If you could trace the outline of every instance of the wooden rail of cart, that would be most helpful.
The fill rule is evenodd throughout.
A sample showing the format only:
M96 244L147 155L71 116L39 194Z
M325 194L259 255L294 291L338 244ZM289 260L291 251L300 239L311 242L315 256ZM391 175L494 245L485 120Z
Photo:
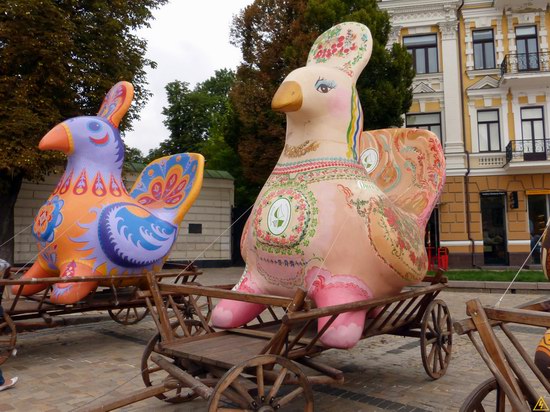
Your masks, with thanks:
M539 411L548 410L541 402L541 397L548 402L550 391L550 382L537 367L533 360L534 353L528 353L515 336L510 328L510 323L550 328L550 300L525 305L510 309L501 309L482 305L478 299L467 301L467 313L470 317L455 323L455 329L458 334L468 336L491 372L493 376L475 388L462 405L460 412L483 411L493 409L500 412L510 410L521 412L537 410ZM519 362L521 358L533 374L531 380L525 373ZM503 334L496 335L495 329L500 330ZM539 390L535 387L537 379Z
M5 362L16 347L17 333L22 331L66 325L75 318L59 316L80 313L98 311L107 311L112 319L119 323L126 325L132 325L142 320L149 312L145 300L139 296L139 291L148 287L146 274L136 275L84 277L77 277L71 278L71 282L79 282L100 281L103 286L100 286L83 300L71 305L63 305L52 303L50 299L51 288L57 283L62 283L67 281L58 277L34 279L20 279L24 271L15 267L6 271L0 281L0 304L3 309L4 316L0 321L0 365ZM168 279L176 284L182 284L193 283L201 273L195 266L184 264L169 264L167 269L153 275L158 282ZM47 288L39 293L29 296L21 296L22 287L15 295L11 291L11 286L23 286L33 284L48 284ZM188 297L179 295L176 299L181 313L190 318L194 317L194 310L188 304ZM211 310L211 301L203 301L200 309L207 318ZM135 286L124 286L131 279Z
M321 308L313 308L304 291L299 289L292 299L276 296L249 294L228 290L230 286L206 287L162 284L149 275L150 290L142 293L152 313L159 332L147 345L142 358L142 376L146 387L121 399L82 410L109 411L154 396L168 402L177 403L190 401L198 397L208 400L208 411L275 411L293 402L302 402L305 411L313 411L312 384L341 384L344 379L343 372L316 360L315 356L328 349L320 343L320 338L339 314L352 311L367 310L367 319L362 338L385 334L395 334L420 338L423 365L429 376L436 380L444 374L450 361L452 344L452 322L446 303L436 298L447 283L441 272L435 277L426 279L431 285L403 292L394 297L369 300ZM191 305L197 305L197 300L205 297L229 299L266 305L267 311L253 322L240 328L215 331L203 316L191 320L179 315L174 322L168 317L169 309L178 314L173 295L189 295ZM329 318L324 328L317 332L317 320L323 317Z

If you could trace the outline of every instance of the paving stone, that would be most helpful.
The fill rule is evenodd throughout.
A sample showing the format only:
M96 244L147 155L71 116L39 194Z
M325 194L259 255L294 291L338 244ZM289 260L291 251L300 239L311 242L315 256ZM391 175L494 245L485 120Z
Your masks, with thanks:
M106 313L100 322L18 334L18 356L7 361L2 367L5 377L20 376L17 386L0 394L0 411L22 411L67 412L83 406L98 405L117 396L124 395L144 387L141 376L140 365L144 345L156 332L154 323L149 316L136 325L124 326L113 322ZM316 412L380 412L392 410L402 412L457 411L468 394L479 384L491 375L467 337L454 335L452 360L446 375L434 382L425 373L422 365L418 339L386 335L363 340L353 350L327 350L316 359L344 371L345 383L336 387L321 385L313 387ZM439 296L447 302L454 320L465 318L465 301L478 296L484 304L496 304L501 294L444 291ZM121 409L130 412L166 411L199 412L207 410L207 401L197 400L184 404L174 405L152 398ZM223 269L206 269L200 281L204 284L220 284L234 282L240 277L242 269L227 268ZM528 352L533 354L543 329L514 325L513 332ZM506 297L500 305L510 307L537 299L538 295L517 293ZM290 412L304 410L298 403L289 407Z

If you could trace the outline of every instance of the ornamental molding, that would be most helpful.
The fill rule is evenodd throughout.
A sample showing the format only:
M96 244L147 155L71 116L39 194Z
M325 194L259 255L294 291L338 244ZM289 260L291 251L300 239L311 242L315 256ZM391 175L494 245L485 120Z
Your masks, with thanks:
M400 43L399 39L400 39L401 32L402 26L396 25L391 27L390 33L388 38L387 47L388 49L391 48L394 43Z
M468 88L468 91L478 90L485 89L491 89L498 88L499 86L499 81L496 79L490 76L486 76Z
M468 78L472 80L480 76L499 76L501 72L499 68L488 69L480 70L474 70L473 67L473 58L472 60L472 68L466 71Z
M430 93L434 93L437 91L435 90L427 84L423 82L420 82L419 84L415 86L413 90L413 94Z
M448 21L442 22L438 24L442 37L443 40L453 40L457 38L458 23L457 19L453 21Z
M459 2L455 0L446 2L404 0L406 1L391 0L378 2L378 4L381 9L385 10L391 15L392 25L407 23L406 26L421 24L436 24L441 21L456 19L456 14Z
M413 85L422 82L429 84L436 82L442 83L443 81L443 74L441 73L428 73L424 74L417 74L414 79L413 84Z
M474 22L478 19L491 18L491 19L498 18L502 18L502 10L498 10L494 8L485 8L481 9L461 9L461 13L464 19L465 23Z

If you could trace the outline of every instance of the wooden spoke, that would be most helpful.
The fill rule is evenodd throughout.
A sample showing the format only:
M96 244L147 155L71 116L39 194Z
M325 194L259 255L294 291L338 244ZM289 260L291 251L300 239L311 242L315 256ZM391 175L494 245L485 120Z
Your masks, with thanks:
M265 396L264 380L263 367L262 365L258 365L256 371L256 378L258 389L258 396L261 398Z
M491 410L498 412L512 411L512 406L507 400L505 393L499 386L495 378L491 377L475 388L466 399L460 408L460 412L483 412Z
M313 395L306 377L298 366L288 359L273 355L259 355L233 367L220 378L209 401L208 412L221 411L253 411L272 412L298 398L305 402L303 411L313 412Z
M429 303L422 318L420 337L422 361L425 370L428 375L434 379L438 379L445 374L451 357L452 347L452 321L448 307L442 300L436 299Z
M211 297L204 296L183 295L174 297L175 301L184 318L189 319L195 319L208 324L210 320L213 306Z
M267 399L273 399L279 390L283 381L286 376L287 372L287 368L282 368L277 377L275 382L272 387L267 397Z
M298 387L293 391L289 393L281 398L280 399L278 403L279 406L283 406L287 404L297 397L298 396L304 392L302 391L304 391L302 387Z
M148 387L158 385L166 382L169 380L175 380L176 384L174 389L154 396L160 399L170 403L180 403L190 401L194 399L198 396L192 389L184 386L182 382L176 380L163 369L151 360L151 354L156 353L155 348L160 339L160 335L156 334L147 344L142 356L141 365L141 373L144 384ZM185 370L184 364L179 363L178 367ZM176 363L171 358L164 358L172 363ZM194 371L194 375L199 376L200 371Z
M125 325L132 325L137 323L143 319L149 313L149 309L145 307L130 307L132 308L113 309L109 309L108 312L111 318L116 322Z

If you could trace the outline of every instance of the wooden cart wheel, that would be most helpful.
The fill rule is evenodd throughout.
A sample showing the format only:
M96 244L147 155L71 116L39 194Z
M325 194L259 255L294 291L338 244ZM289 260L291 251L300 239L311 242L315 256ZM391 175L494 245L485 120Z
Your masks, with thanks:
M423 365L426 372L432 379L438 379L445 374L451 359L453 326L450 312L447 305L443 300L435 299L428 305L422 318L420 335L421 353Z
M178 321L171 322L172 331L174 336L178 338L182 338L190 336L196 336L209 333L209 332L203 325L199 320L193 319L185 319L183 320L189 334L186 334Z
M16 327L10 316L5 312L0 322L0 365L4 363L10 356L13 352L16 346L16 340L17 334Z
M173 297L184 318L189 319L194 319L199 320L195 306L197 307L207 323L209 323L211 317L213 306L211 297L202 296L198 296L192 295L193 296L184 295L182 296ZM191 299L195 300L195 305L192 304ZM201 284L193 283L199 286Z
M302 399L305 403L304 412L313 412L313 394L307 378L300 368L290 360L274 355L259 355L233 367L220 378L208 403L208 412L223 411L248 411L271 412L284 408L288 403L297 398Z
M130 307L132 308L113 309L109 309L108 312L111 318L116 322L125 325L131 325L135 324L139 322L146 317L149 312L148 308L142 307Z
M460 408L460 412L484 412L490 410L494 410L500 412L506 411L506 409L511 410L511 406L506 400L504 391L498 386L495 378L491 377L475 388L466 399Z
M148 387L162 383L167 379L173 379L170 375L156 364L150 359L152 353L154 352L163 357L172 364L176 364L174 359L166 357L154 350L160 339L160 335L157 334L152 337L146 346L141 361L141 370L142 378L146 386ZM194 399L198 396L194 391L185 387L182 386L161 394L155 396L159 399L171 403L181 403L190 401ZM185 369L182 364L178 363L177 366L182 369ZM194 376L198 374L195 370Z

